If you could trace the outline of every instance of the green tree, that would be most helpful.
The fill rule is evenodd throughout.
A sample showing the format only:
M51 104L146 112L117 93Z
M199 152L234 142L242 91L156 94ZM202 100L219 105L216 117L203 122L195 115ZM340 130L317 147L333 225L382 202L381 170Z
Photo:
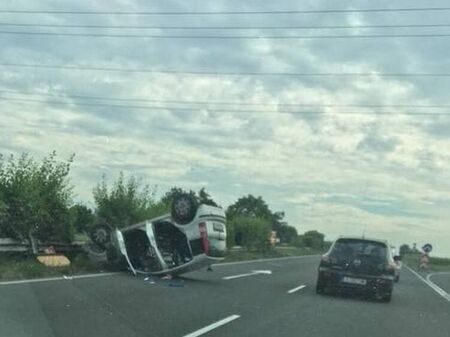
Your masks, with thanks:
M160 201L161 207L165 208L167 212L168 211L169 211L174 198L182 194L186 194L190 195L193 199L194 200L198 202L200 200L199 199L195 192L191 190L187 191L186 191L179 187L172 187L171 189L164 194Z
M255 198L252 194L239 198L235 203L229 206L226 213L228 218L232 219L236 217L250 217L262 219L272 222L274 218L273 214L270 210L266 202L262 198L261 196Z
M407 244L403 244L400 246L399 253L402 257L403 256L407 254L411 253L412 250L411 249L409 245Z
M95 217L92 210L86 206L79 203L72 206L69 211L70 212L71 220L75 230L80 233L83 232L88 231L95 222Z
M7 236L5 225L2 225L3 221L7 216L7 213L8 209L3 196L3 193L0 193L0 237Z
M277 231L277 233L281 230L282 232L282 227L288 224L284 221L283 221L285 214L286 213L282 212L278 211L279 212L274 212L272 215L272 226L273 230Z
M292 226L287 225L283 225L281 226L280 226L277 232L277 236L280 240L280 243L284 243L293 244L295 241L298 235L296 228Z
M236 244L244 247L250 250L265 251L270 249L269 237L271 232L271 224L269 220L247 216L237 216L227 222L227 227L228 235L232 234L228 245L232 245ZM231 228L231 231L228 229Z
M210 195L205 189L206 188L201 188L199 192L198 193L198 199L200 204L203 204L218 207L218 204L214 201Z
M96 205L96 215L99 221L103 221L115 227L122 228L159 215L165 212L164 205L155 202L155 191L148 186L150 185L144 185L141 180L132 175L126 180L122 171L117 180L113 183L111 188L108 187L104 176L101 183L96 186L93 191L94 200Z
M20 157L10 156L7 160L0 156L0 193L2 201L0 208L0 233L22 240L34 237L44 241L54 240L70 242L73 237L73 229L70 223L69 213L68 209L72 202L72 188L68 177L73 156L63 162L56 160L56 153L53 152L38 163L25 152Z
M325 239L324 241L325 236L324 234L314 230L312 231L308 231L298 237L297 241L297 245L299 245L315 249L323 249L325 246Z

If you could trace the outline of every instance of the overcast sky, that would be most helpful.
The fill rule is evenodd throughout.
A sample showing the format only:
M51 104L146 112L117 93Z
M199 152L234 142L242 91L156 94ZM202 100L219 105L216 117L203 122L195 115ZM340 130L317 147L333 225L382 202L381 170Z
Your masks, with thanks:
M27 152L39 159L55 149L62 159L76 153L72 176L78 200L92 203L92 189L104 173L110 182L122 171L142 177L149 184L158 185L160 192L175 185L188 189L205 188L225 207L244 194L262 195L274 211L283 210L289 222L301 232L315 228L333 239L342 234L361 235L387 239L396 244L416 242L420 246L428 241L435 245L435 255L450 256L450 116L403 114L421 112L450 112L441 108L402 107L398 105L449 105L449 77L383 77L382 73L450 73L450 37L327 39L168 39L3 34L8 31L150 35L289 35L450 34L450 28L329 29L325 30L190 30L24 27L0 25L0 63L212 72L345 73L373 73L369 76L221 76L20 67L0 65L0 152L5 155ZM186 15L182 16L23 14L0 13L0 23L31 23L61 25L233 26L319 26L427 24L447 23L450 11L421 12L300 14L292 15ZM172 1L156 2L127 0L106 2L89 0L59 1L3 0L0 9L138 11L210 11L301 10L424 7L424 1L266 1ZM235 105L167 103L173 100L239 103ZM447 5L445 1L427 1L425 6L436 7ZM320 105L315 107L294 107L281 104ZM363 107L339 107L335 105L367 105ZM105 97L96 100L78 96ZM127 105L119 108L101 105Z

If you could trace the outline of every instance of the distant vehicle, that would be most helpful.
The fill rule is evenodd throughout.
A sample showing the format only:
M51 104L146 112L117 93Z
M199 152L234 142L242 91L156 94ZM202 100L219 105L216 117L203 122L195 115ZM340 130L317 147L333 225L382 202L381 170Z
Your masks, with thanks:
M394 282L398 283L400 279L400 274L402 267L402 259L401 257L394 246L392 246L391 254L392 254L394 262L396 267L395 274Z
M318 271L318 277L316 287L316 292L320 294L325 292L328 289L338 289L343 288L372 295L375 299L386 302L391 300L397 268L388 245L386 241L375 240L360 238L341 237L335 241L328 252L322 256Z
M397 284L399 282L400 278L400 273L402 268L402 264L403 264L401 260L401 256L399 255L394 255L393 258L396 267L395 272L395 276L394 280Z
M108 262L122 269L128 269L135 274L162 275L170 274L176 275L207 267L216 262L223 260L226 250L226 234L225 213L221 208L205 205L197 205L193 199L186 195L181 195L173 201L171 213L120 229L113 229L106 225L98 225L92 231L90 237L96 250L100 250L106 257Z

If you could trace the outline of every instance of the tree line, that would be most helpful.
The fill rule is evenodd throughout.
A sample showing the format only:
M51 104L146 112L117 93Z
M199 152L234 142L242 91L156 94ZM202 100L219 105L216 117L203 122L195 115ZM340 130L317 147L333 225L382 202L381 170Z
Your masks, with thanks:
M18 157L14 156L4 157L0 155L0 237L10 237L21 240L27 240L33 237L44 242L73 242L76 233L88 233L94 224L103 223L120 228L169 212L172 200L180 193L187 193L198 203L221 207L204 188L197 191L186 191L178 187L171 188L158 199L157 190L134 176L125 177L122 172L109 187L105 177L93 188L94 210L84 204L75 202L73 188L69 175L74 155L65 160L58 160L55 151L39 162L25 153ZM270 249L269 237L272 231L276 231L280 243L323 250L325 244L324 235L316 231L309 231L300 236L295 227L290 225L284 220L286 214L281 211L272 211L261 196L250 195L241 197L225 210L227 218L227 243L229 247L237 245L253 250L263 250Z

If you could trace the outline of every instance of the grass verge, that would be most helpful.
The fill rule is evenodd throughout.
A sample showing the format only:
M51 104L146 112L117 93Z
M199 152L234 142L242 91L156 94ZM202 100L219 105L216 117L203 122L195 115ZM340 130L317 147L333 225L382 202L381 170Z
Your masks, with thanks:
M298 248L294 247L284 248L281 249L276 247L274 248L263 252L253 251L249 251L245 249L234 251L232 250L228 252L225 258L224 262L231 262L251 260L261 259L268 258L277 258L293 256L297 256L312 255L322 254L325 252L322 250L317 250L306 248Z
M104 271L109 271L107 265L99 265L89 260L88 256L84 253L68 256L72 265L65 267L48 267L38 262L35 256L21 253L5 253L0 255L0 281L40 278L47 277L56 277L94 273ZM224 262L230 262L271 258L277 258L293 256L315 255L323 253L323 251L305 248L287 247L271 249L263 252L251 251L244 249L236 251L229 251L226 256Z
M56 277L66 275L87 274L85 273L99 272L102 267L90 261L86 254L80 253L70 257L71 265L64 267L48 267L37 261L35 256L23 254L0 254L0 281L49 277Z
M430 273L433 272L441 272L443 271L450 272L450 258L430 257L430 262L428 268L425 270L420 270L422 272ZM419 271L419 264L420 254L407 254L402 257L403 262L407 264L411 268L417 271Z

